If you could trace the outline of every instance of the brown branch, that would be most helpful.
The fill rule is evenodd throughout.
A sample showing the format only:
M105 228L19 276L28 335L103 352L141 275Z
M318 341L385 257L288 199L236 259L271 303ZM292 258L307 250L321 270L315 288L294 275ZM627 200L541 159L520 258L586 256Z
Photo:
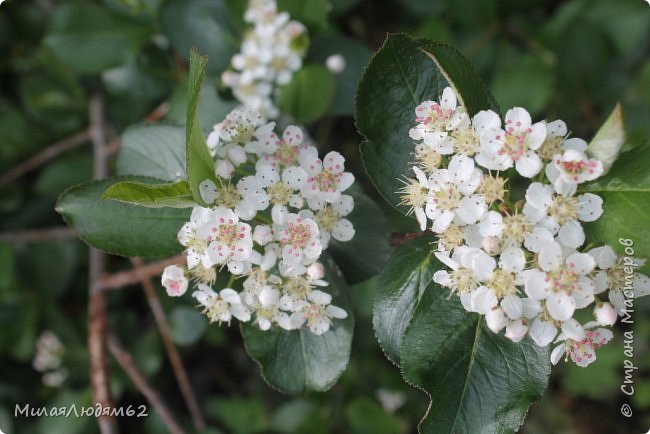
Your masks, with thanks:
M165 313L156 294L156 291L149 276L143 272L143 264L141 258L132 258L131 261L142 285L149 305L159 329L171 365L184 400L189 411L195 428L198 431L205 429L205 422L201 413L197 400L191 387L181 358L173 341Z
M113 408L110 390L110 380L106 358L106 347L107 319L105 293L99 284L100 280L106 269L106 257L104 253L91 247L89 255L89 296L88 315L89 319L88 332L88 344L90 363L90 379L93 395L93 404L106 408ZM89 131L94 153L94 179L104 179L108 174L108 164L105 149L106 143L104 129L103 102L101 96L93 95L90 100L89 113L91 124ZM118 432L115 417L103 414L97 417L101 434L112 434Z
M55 227L42 229L26 230L11 232L0 233L0 242L5 242L15 244L25 244L34 242L49 241L55 240L57 241L77 238L75 233L71 228L64 226L60 227Z
M416 232L394 233L391 234L390 243L393 246L400 246L410 241L421 237L427 234L424 231L422 232Z
M32 170L55 158L60 154L80 146L90 140L90 132L88 128L49 146L16 166L11 170L0 176L0 188L8 184Z
M168 407L162 399L157 391L153 389L136 365L131 354L125 350L115 335L109 333L107 342L109 350L118 363L129 377L140 392L147 400L158 414L170 433L175 434L184 434L185 432L181 426L176 421Z
M0 188L8 184L36 168L55 158L63 153L78 147L91 140L92 126L49 146L33 156L22 162L9 171L0 176ZM169 103L163 102L149 113L143 120L147 122L154 122L163 118L169 112ZM104 145L104 157L114 155L119 150L121 142L119 137ZM101 178L107 177L103 175Z
M169 265L182 264L184 260L184 255L178 255L176 256L142 266L140 270L132 270L120 272L104 276L99 282L99 286L104 290L119 289L136 284L141 281L141 274L148 278L159 276L161 275L165 267Z

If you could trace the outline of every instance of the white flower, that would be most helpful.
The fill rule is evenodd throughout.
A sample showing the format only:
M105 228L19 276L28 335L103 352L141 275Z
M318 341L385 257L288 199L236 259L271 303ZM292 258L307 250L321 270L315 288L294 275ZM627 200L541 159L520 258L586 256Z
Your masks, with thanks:
M343 156L335 151L331 151L325 157L322 162L319 160L309 159L301 161L301 167L306 171L309 176L302 190L304 197L308 199L316 198L329 203L337 202L341 198L341 193L348 189L354 181L354 176L348 172L344 172L344 166L345 160Z
M234 290L230 288L226 288L217 293L205 284L198 284L199 289L195 291L192 295L204 309L203 312L207 315L211 322L216 322L220 323L225 322L229 324L233 316L243 322L249 321L251 317L249 309L244 306L238 293Z
M572 317L574 310L588 306L594 299L594 283L588 276L595 267L595 262L590 255L582 253L574 253L565 258L560 243L553 242L544 246L540 251L538 257L538 265L541 269L532 269L522 272L526 294L534 300L545 300L547 309L552 318L559 321L565 321Z
M429 181L423 171L418 166L411 167L417 178L407 178L403 180L404 186L400 191L400 204L409 207L407 215L414 213L419 226L422 231L426 230L427 222L427 217L425 211L425 207L429 198Z
M315 221L319 227L321 244L324 249L328 247L331 237L340 242L346 242L351 240L355 234L355 230L352 223L344 217L351 213L354 208L354 200L352 196L346 195L341 195L340 199L336 202L331 204L321 203L320 208L314 211L306 210L299 211L299 215L304 218L309 218Z
M307 180L307 174L301 167L289 167L282 169L281 176L279 167L265 164L258 164L256 167L256 177L259 182L264 188L268 197L268 202L273 205L271 212L274 220L282 222L288 213L288 205L297 208L302 208L304 200L299 192Z
M514 342L520 342L525 336L528 330L528 322L524 319L519 319L509 323L506 328L505 336L509 339Z
M194 207L190 217L190 221L184 224L178 232L177 237L179 241L186 249L187 265L189 269L193 269L200 264L207 269L213 265L207 252L209 243L209 240L198 233L198 229L209 221L212 211L210 208Z
M564 354L566 361L570 357L573 362L582 367L585 367L592 363L596 360L596 349L602 346L608 342L613 338L613 334L609 329L599 328L598 329L585 331L585 337L581 340L574 340L564 335L559 336L557 341L564 341L554 348L551 354L551 360L553 364L557 364ZM589 323L584 326L585 329L590 329L598 324Z
M473 159L460 155L455 155L451 160L447 169L439 169L433 172L428 178L429 190L429 196L425 211L427 217L433 221L432 230L437 233L444 232L452 222L464 225L476 223L487 210L487 205L481 195L473 194L479 186L482 176L480 170L475 168Z
M409 130L409 135L413 140L425 142L423 143L439 153L444 155L453 153L453 147L451 141L447 140L449 132L457 128L467 115L463 106L457 106L457 98L453 89L446 86L440 98L440 103L433 101L425 101L416 107L415 112L417 125Z
M282 261L287 265L293 265L308 264L313 262L320 256L322 249L318 226L312 219L305 219L296 214L290 214L286 216L286 221L281 224L276 224L274 231L275 237L282 248Z
M459 294L461 302L467 311L474 311L475 307L483 305L489 306L485 310L496 304L492 300L486 288L481 286L481 282L485 281L490 278L496 266L496 261L480 249L464 246L455 249L451 258L440 252L435 252L435 256L452 270L451 272L444 270L439 270L434 273L433 277L433 281L443 286L450 288L452 293L456 292ZM484 288L476 295L473 294L480 288Z
M269 198L266 192L263 188L261 184L255 176L247 176L242 178L238 181L236 189L241 198L240 202L236 204L235 209L236 214L242 219L247 220L254 218L258 211L268 208L269 204Z
M251 141L257 128L262 124L263 120L259 113L246 108L237 108L230 112L226 117L223 122L214 125L213 130L208 136L206 140L209 148L220 157L232 156L233 162L236 166L242 163L242 155L240 151L234 151L236 152L228 156L229 145L236 145L241 147Z
M645 265L645 260L636 258L631 258L618 257L610 245L590 249L587 253L593 257L596 262L598 268L593 279L594 281L596 294L609 290L609 300L615 308L619 315L623 315L627 307L625 301L631 295L636 298L650 294L650 278L647 276L636 271L633 273L626 272L626 267L639 267Z
M530 221L543 227L553 234L558 236L558 241L569 248L578 248L585 242L584 230L578 221L591 222L596 220L602 215L602 199L595 194L587 193L577 196L566 196L555 194L551 186L533 182L526 191L526 201L523 211Z
M542 145L546 137L546 127L544 121L532 124L531 117L525 109L518 107L508 110L505 119L505 130L497 129L486 132L481 139L481 150L476 157L477 164L491 170L506 170L514 165L519 174L530 179L542 170L542 161L535 151Z
M185 275L185 270L181 267L177 265L166 266L163 272L161 280L162 280L162 284L165 288L169 296L176 297L182 296L187 291L189 281Z
M251 235L251 228L248 224L239 222L239 218L232 210L222 207L217 207L209 212L207 220L198 228L197 233L199 237L209 243L207 251L209 262L206 266L220 265L246 261L250 258L253 243Z
M260 329L265 331L270 329L272 324L276 324L282 328L289 330L292 328L289 315L286 313L281 311L279 305L280 297L280 293L277 289L267 286L258 293L258 302L255 310L255 319L254 323L257 324Z
M578 138L572 138L563 142L562 146L564 150L562 154L555 154L551 163L546 166L546 175L553 185L555 191L563 195L569 196L574 194L578 184L595 179L602 175L604 171L603 163L595 159L589 159L585 152L588 144L583 140Z
M331 318L342 319L347 318L347 312L339 307L330 304L332 299L331 295L319 290L313 290L307 296L307 300L300 303L296 306L296 310L290 319L294 328L299 328L306 323L311 332L317 335L321 335L329 330L332 323Z

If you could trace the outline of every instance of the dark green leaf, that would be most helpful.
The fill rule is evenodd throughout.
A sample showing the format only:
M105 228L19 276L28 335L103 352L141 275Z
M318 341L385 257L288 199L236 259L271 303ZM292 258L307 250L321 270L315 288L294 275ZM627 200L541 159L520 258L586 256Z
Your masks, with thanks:
M102 197L104 199L113 200L124 203L138 205L150 208L162 208L166 207L175 208L190 208L198 205L193 200L187 181L179 181L172 183L158 184L154 184L130 181L116 182L108 188Z
M534 116L539 115L547 105L553 93L555 83L552 65L540 58L532 55L523 55L514 62L500 64L493 79L491 88L495 97L503 107L524 107Z
M463 101L470 115L487 108L498 109L483 83L471 66L455 48L425 40L413 40L406 35L395 34L389 36L384 45L373 58L362 77L357 94L355 119L359 130L367 140L361 146L362 157L367 171L375 186L388 202L397 207L399 202L397 191L401 188L400 178L408 174L414 146L407 131L414 125L414 111L416 106L425 100L437 100L445 87L451 85L457 90L459 101Z
M394 434L402 431L402 425L399 420L393 415L387 412L376 402L368 398L357 398L348 405L345 410L347 420L352 431L356 434Z
M490 331L478 315L466 313L457 297L449 297L449 290L440 287L432 282L426 290L404 335L401 348L402 373L406 381L425 391L432 401L419 429L422 434L475 433L497 433L516 432L522 423L530 404L541 397L547 385L550 368L549 349L537 347L529 338L517 344Z
M226 426L229 432L235 434L248 434L258 432L265 426L264 408L260 399L244 399L234 398L226 399L223 398L210 401L208 410L221 420Z
M113 66L119 65L125 61L130 53L134 52L149 38L152 30L150 26L109 12L92 3L76 3L64 5L57 9L52 21L51 30L43 42L66 64L76 71L82 73L98 73Z
M357 188L354 188L347 192L354 197L355 205L353 212L347 217L353 224L356 232L354 238L347 242L338 242L332 238L328 250L337 263L348 283L356 283L368 279L383 270L391 252L389 240L390 232L388 222L379 206Z
M631 239L634 243L635 256L650 258L650 233L647 229L648 214L650 216L650 172L647 168L650 164L650 144L646 143L620 155L607 175L585 186L583 190L598 194L603 198L603 213L597 221L585 224L585 228L590 236L611 245L618 253L624 253L625 246L621 245L618 239Z
M280 89L277 102L280 109L285 113L291 115L298 123L310 123L316 120L325 114L331 105L334 96L335 86L334 78L327 68L321 65L307 65L300 69L293 77L290 83Z
M228 113L238 106L239 102L235 100L226 100L221 97L214 86L211 81L205 81L199 96L198 109L198 116L204 131L211 130L213 125L222 121ZM187 84L177 87L173 93L169 102L170 106L166 120L174 124L180 125L184 125L186 121L187 105L188 100L187 89Z
M310 57L317 61L324 63L330 55L339 54L345 59L345 68L341 73L335 74L336 87L333 101L330 108L329 113L335 115L350 115L354 113L354 97L358 82L361 77L363 69L373 54L366 46L354 40L335 33L327 33L318 35L314 38L310 47Z
M319 28L324 28L327 24L327 19L329 4L327 0L277 0L278 9L289 13L292 20L298 21L310 27Z
M82 184L66 190L59 198L56 209L76 232L80 238L92 246L112 254L124 256L141 256L146 257L172 255L182 250L182 246L178 243L176 236L179 229L189 219L190 209L153 209L111 201L101 200L102 195L107 188L117 182L130 180L131 181L146 182L150 178L136 177L121 177Z
M211 156L202 131L198 114L198 109L199 95L208 60L206 56L202 56L197 50L192 50L190 57L190 66L188 82L188 99L186 129L186 150L187 162L186 169L188 176L189 187L196 202L203 203L199 190L199 184L205 180L210 179L214 177L214 162Z
M173 47L183 56L187 56L192 48L196 47L211 58L210 72L222 72L227 68L233 55L239 51L239 42L235 36L233 27L229 20L227 8L223 0L172 0L166 2L160 10L160 16L163 30L169 39Z
M289 393L302 393L306 391L323 391L331 388L347 366L350 354L354 322L347 299L346 288L343 278L333 261L327 259L325 263L327 271L325 278L330 284L326 290L333 295L333 304L346 310L349 316L345 319L334 319L329 331L319 337L305 328L299 330L287 331L276 328L266 331L262 331L254 325L243 323L241 328L246 349L250 356L259 364L265 379L273 388Z
M92 156L87 153L74 153L76 154L63 155L45 167L39 176L35 186L36 191L40 194L47 195L54 197L58 196L62 191L71 186L92 179Z
M134 126L126 130L122 137L122 145L117 158L116 169L118 175L139 175L172 181L186 178L185 166L186 162L185 137L185 128L167 125L154 125L145 124Z
M0 292L10 289L13 282L14 276L14 256L12 248L8 244L0 243Z
M186 346L196 343L206 330L207 324L205 315L202 315L199 310L188 306L181 305L174 308L169 316L170 333L175 343L179 345Z
M376 279L377 284L373 306L373 323L377 339L387 357L395 363L400 364L400 348L404 333L412 317L417 304L425 289L431 281L434 272L436 271L431 244L432 237L422 237L406 244L397 249L391 257L383 273Z

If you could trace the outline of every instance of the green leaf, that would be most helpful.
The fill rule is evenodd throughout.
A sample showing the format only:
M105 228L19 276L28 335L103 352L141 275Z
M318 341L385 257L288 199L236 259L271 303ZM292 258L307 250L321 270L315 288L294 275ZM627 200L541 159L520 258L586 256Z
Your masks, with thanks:
M353 187L345 193L352 195L355 202L354 210L346 218L351 221L355 229L355 236L349 242L339 242L332 239L329 246L328 251L338 264L348 283L357 283L367 279L381 272L387 262L391 252L389 236L390 232L388 221L377 204L357 188Z
M190 57L190 66L188 82L188 99L186 129L186 147L187 163L186 168L188 176L189 187L196 202L203 203L199 190L199 184L205 180L210 179L214 177L214 162L211 156L202 131L198 114L198 107L199 95L208 60L206 56L202 56L197 50L192 50Z
M123 134L121 148L117 158L116 167L117 174L121 176L128 175L140 175L171 181L187 178L185 168L186 160L185 137L185 128L168 125L159 125L143 124L130 127Z
M246 349L249 355L259 364L265 379L272 387L287 393L302 393L306 391L324 391L332 387L345 369L349 361L354 323L346 294L347 289L340 273L333 261L326 259L325 264L327 271L325 278L330 284L325 290L333 296L333 304L346 310L349 316L345 319L334 319L330 330L319 337L304 327L299 330L287 331L276 328L263 332L256 326L248 323L242 324L241 329Z
M587 149L587 153L594 158L600 160L603 164L606 172L609 170L616 159L625 141L625 135L623 111L621 104L617 103L614 109L605 122L600 128L595 136L589 144Z
M77 72L89 74L98 73L113 66L121 64L149 38L153 29L148 25L112 13L96 5L88 3L75 3L63 5L55 11L52 21L51 30L44 40L44 44L52 50L58 58Z
M607 175L595 181L584 186L582 190L598 194L603 200L603 213L597 221L584 224L586 230L590 237L611 245L617 251L623 255L625 248L618 240L623 239L631 239L634 243L635 256L650 258L650 233L647 229L647 220L650 213L650 173L647 168L650 164L650 143L646 143L620 155Z
M414 146L408 134L415 121L414 111L416 106L425 100L437 100L445 87L450 85L454 87L470 115L489 108L498 111L496 104L483 83L471 66L456 49L446 45L424 40L414 40L403 34L390 34L383 46L376 54L368 66L360 82L357 93L355 119L359 130L366 140L361 146L362 158L367 171L376 188L388 202L397 207L399 202L398 191L402 185L399 179L408 174Z
M500 62L494 76L491 88L495 97L503 107L525 107L533 117L538 115L546 108L555 88L555 77L552 65L537 56L529 54L524 55L512 62Z
M298 21L310 27L319 28L324 28L327 24L327 17L330 6L328 0L277 0L278 10L288 12L292 20Z
M175 208L190 208L198 205L194 201L187 181L181 181L170 183L158 184L154 184L130 181L123 181L111 185L105 192L102 198L151 208L162 208L166 207Z
M402 432L402 423L393 415L387 412L376 402L366 397L354 399L345 409L346 420L348 421L351 431L357 434L393 434Z
M404 333L412 317L418 302L436 270L431 245L432 237L422 237L403 245L394 252L385 268L384 272L378 277L373 307L373 324L377 338L386 356L396 364L400 363L400 348Z
M307 65L300 69L293 77L290 83L280 88L277 103L282 112L289 114L299 123L310 123L316 120L325 114L328 110L334 97L335 85L334 77L327 68L321 65Z
M345 59L345 68L341 73L335 74L335 94L330 108L329 113L333 115L352 115L354 112L354 97L358 82L361 77L364 67L372 56L372 52L364 45L352 39L336 33L331 32L317 35L313 40L310 46L310 57L316 61L324 63L330 55L339 54Z
M426 392L431 400L429 408L419 427L421 434L476 433L497 433L516 432L521 425L530 404L541 397L547 385L550 369L549 348L539 348L528 338L518 343L513 343L503 336L495 334L486 327L480 316L467 313L462 307L457 297L449 297L449 291L431 282L426 290L404 335L401 346L402 374L406 381Z
M260 431L265 425L265 421L264 408L260 399L248 398L220 398L209 401L208 411L216 416L218 420L223 421L229 432L235 434L248 434Z
M198 111L198 115L201 125L210 130L215 124L223 121L227 114L238 106L239 102L235 100L226 100L221 97L211 81L205 81L199 94ZM187 84L181 84L174 91L171 96L169 103L170 107L165 120L177 125L185 125L188 99L187 90Z
M164 3L160 11L160 18L163 30L172 45L181 55L186 56L194 46L212 58L209 71L213 73L220 73L227 68L233 55L239 51L239 42L234 29L229 19L228 10L223 0L172 0Z
M14 279L14 254L12 249L10 245L0 242L0 292L10 289L13 283Z
M116 182L125 181L147 182L148 178L138 177L120 177L81 184L68 189L60 196L55 209L76 232L80 238L90 245L99 249L115 255L149 257L171 255L181 251L182 247L178 242L176 236L179 229L189 219L190 209L153 209L112 201L101 200L103 193Z
M170 333L175 343L182 346L188 346L196 343L206 330L207 324L205 315L202 315L199 310L188 306L181 305L174 308L169 316Z

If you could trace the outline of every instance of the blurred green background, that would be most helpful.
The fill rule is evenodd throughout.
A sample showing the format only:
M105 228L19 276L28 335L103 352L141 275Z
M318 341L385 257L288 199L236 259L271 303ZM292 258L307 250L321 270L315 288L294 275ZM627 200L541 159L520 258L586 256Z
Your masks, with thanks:
M535 119L564 119L575 135L589 140L618 100L623 103L630 147L650 137L650 6L642 0L497 1L493 0L308 0L296 17L309 26L312 46L307 59L322 61L329 53L340 52L350 56L345 74L337 79L337 93L326 115L308 127L322 150L339 149L350 161L354 172L372 195L357 154L358 137L352 120L352 97L361 69L388 32L404 32L453 44L468 58L492 90L503 111L514 105L527 107ZM162 102L168 102L164 123L179 124L184 121L186 64L189 48L196 45L210 56L210 72L201 102L202 125L210 128L234 106L217 81L239 44L245 0L110 0L96 1L6 0L0 7L0 177L47 146L87 128L89 96L103 95L112 133L117 137L129 126L138 123ZM86 341L87 326L87 247L75 239L19 243L6 234L29 229L59 227L64 224L53 209L57 196L67 187L92 178L92 146L86 142L0 188L0 428L7 433L94 433L99 429L93 418L13 418L15 404L39 406L90 405ZM276 393L262 381L257 367L245 354L237 328L209 326L190 301L161 298L198 399L211 427L205 433L332 433L385 434L416 432L417 422L426 409L426 396L404 384L397 369L382 356L371 327L372 284L365 282L351 288L357 323L350 366L336 386L327 393L293 397ZM548 392L530 411L522 433L645 433L650 424L650 300L639 300L634 307L635 395L627 398L619 389L624 376L622 326L617 329L615 340L599 352L597 362L587 369L562 364L554 369ZM143 292L136 286L108 292L110 322L144 373L160 391L184 426L191 426ZM53 331L65 348L61 366L68 374L60 386L46 386L32 363L37 353L37 340L43 331ZM115 401L123 406L147 403L113 361L111 375ZM160 419L150 408L149 417L119 420L123 432L164 433ZM109 270L129 269L128 260L110 257ZM628 401L636 413L630 420L620 416L619 407ZM387 210L396 233L409 226Z

